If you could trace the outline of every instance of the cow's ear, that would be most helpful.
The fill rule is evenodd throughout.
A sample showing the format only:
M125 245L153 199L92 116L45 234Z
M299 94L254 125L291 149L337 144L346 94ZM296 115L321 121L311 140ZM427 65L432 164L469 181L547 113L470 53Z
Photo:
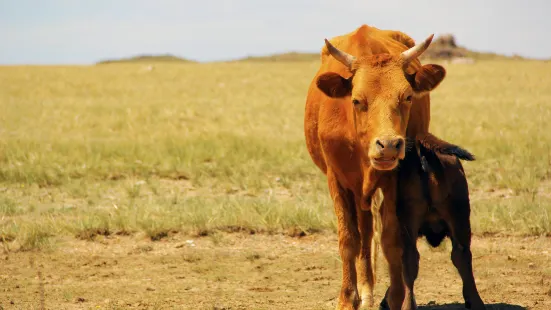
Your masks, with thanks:
M351 78L347 79L334 72L328 72L319 76L317 80L317 87L328 96L334 98L341 98L347 96L351 94L352 87Z
M442 66L434 64L428 64L421 67L415 74L410 76L408 79L413 89L417 93L422 93L429 92L436 88L442 81L445 77L446 71Z

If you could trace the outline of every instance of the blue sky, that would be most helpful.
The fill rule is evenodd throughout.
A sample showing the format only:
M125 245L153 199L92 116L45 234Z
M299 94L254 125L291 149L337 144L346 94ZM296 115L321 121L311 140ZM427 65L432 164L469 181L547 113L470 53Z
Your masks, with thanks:
M304 51L317 52L323 44L323 39L348 32L365 23L379 28L401 30L419 41L429 34L454 33L459 44L475 50L497 52L510 55L514 53L529 57L551 58L551 20L548 16L551 9L551 0L471 0L453 1L421 0L409 1L376 0L272 0L162 0L154 1L130 0L0 0L0 64L90 64L102 59L124 57L140 54L169 53L200 61L224 60L253 55L263 55L289 51Z

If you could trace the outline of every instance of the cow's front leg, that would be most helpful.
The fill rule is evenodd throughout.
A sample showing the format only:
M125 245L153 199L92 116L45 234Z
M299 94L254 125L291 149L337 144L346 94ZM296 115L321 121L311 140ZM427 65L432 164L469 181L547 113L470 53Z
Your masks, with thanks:
M372 307L374 302L373 297L374 286L376 281L376 268L381 229L381 220L380 211L383 199L384 199L382 190L376 186L381 179L381 172L370 167L365 167L365 172L362 187L362 196L356 197L356 206L358 217L358 225L360 234L361 244L360 252L356 262L356 266L358 274L358 287L361 299L361 307Z
M375 280L375 266L374 262L376 258L377 252L376 250L372 250L373 232L373 218L372 211L364 211L357 207L358 220L358 224L361 242L361 246L356 263L356 267L358 275L358 288L360 295L362 307L373 307L373 292Z
M342 261L342 284L337 307L338 310L353 310L357 309L359 302L358 292L356 284L357 279L355 261L359 253L360 241L357 223L357 218L355 205L353 197L340 185L335 176L328 173L328 182L329 188L334 204L335 213L337 218L338 227L339 250Z

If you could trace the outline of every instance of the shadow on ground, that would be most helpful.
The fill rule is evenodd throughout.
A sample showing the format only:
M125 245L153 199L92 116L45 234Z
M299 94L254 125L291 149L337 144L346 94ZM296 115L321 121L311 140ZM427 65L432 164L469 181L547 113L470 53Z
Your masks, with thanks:
M464 303L450 303L452 304L435 305L437 304L431 305L419 306L418 309L421 310L461 310L465 309ZM487 310L526 310L527 308L522 306L502 303L495 304L485 304Z

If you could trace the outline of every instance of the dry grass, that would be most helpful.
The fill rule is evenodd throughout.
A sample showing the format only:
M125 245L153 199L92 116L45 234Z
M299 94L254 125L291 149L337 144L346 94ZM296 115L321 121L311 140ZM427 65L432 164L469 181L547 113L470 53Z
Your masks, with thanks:
M305 147L302 129L304 102L308 85L317 68L317 62L269 63L242 62L210 64L156 64L153 71L144 70L145 64L121 64L101 66L33 67L0 67L0 194L0 236L15 236L15 243L25 249L50 244L51 237L65 234L87 239L106 234L142 232L154 240L179 231L205 235L219 229L276 232L334 230L335 222L324 178L311 162ZM551 63L509 60L481 62L475 65L447 65L448 77L433 95L432 126L434 133L475 153L479 160L465 164L471 186L473 205L473 225L476 233L491 232L538 234L551 232L551 198L549 191L551 130L548 120L550 116L551 82L548 78Z

